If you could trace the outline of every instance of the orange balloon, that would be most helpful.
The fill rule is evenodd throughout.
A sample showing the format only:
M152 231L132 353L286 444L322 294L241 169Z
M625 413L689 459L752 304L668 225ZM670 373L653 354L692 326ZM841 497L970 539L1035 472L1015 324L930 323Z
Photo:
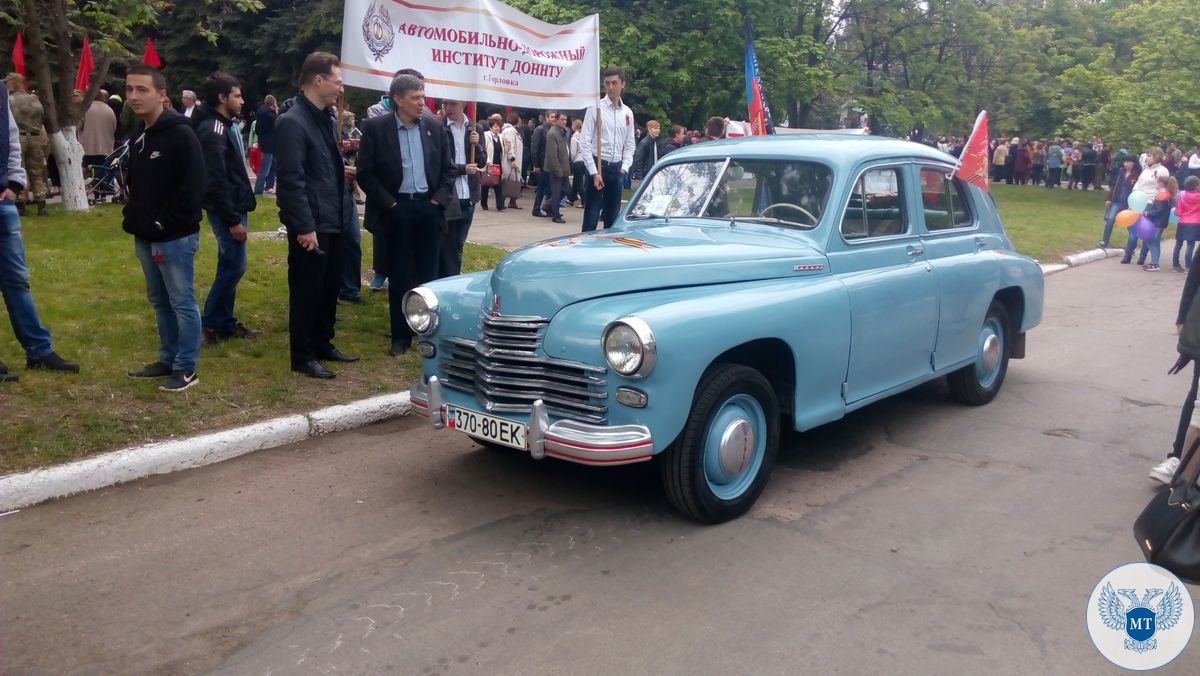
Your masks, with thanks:
M1115 223L1119 226L1124 227L1128 227L1134 224L1138 220L1139 214L1131 209L1126 209L1118 213L1115 218Z

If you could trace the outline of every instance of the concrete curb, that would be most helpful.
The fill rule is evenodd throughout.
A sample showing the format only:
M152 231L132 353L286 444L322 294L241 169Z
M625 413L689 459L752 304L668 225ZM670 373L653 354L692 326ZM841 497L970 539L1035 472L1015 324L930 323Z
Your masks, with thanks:
M10 511L78 493L102 488L152 475L205 466L253 452L282 446L325 434L351 429L407 414L412 407L408 391L321 409L310 413L286 416L242 427L171 441L159 442L118 450L62 465L0 477L0 512Z
M1066 265L1072 267L1104 259L1113 256L1123 255L1123 249L1108 248L1108 249L1097 248L1088 250L1065 256L1063 260Z

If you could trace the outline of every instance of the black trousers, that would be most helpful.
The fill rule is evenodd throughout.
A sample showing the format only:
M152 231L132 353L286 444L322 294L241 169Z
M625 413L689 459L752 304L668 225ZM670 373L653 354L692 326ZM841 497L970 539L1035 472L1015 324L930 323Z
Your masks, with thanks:
M596 190L593 178L589 177L587 182L584 213L582 228L583 232L594 231L602 214L606 230L613 226L620 210L623 191L623 177L620 173L620 163L603 163L601 170L601 174L604 185L603 190Z
M426 199L414 201L400 200L387 215L390 275L388 296L392 343L406 343L414 336L404 317L402 302L405 292L438 278L441 245L444 237L445 222L441 207Z
M290 352L293 366L316 359L319 354L332 349L337 301L345 257L341 234L317 233L319 248L324 251L324 255L304 250L297 242L294 234L289 233L288 272Z
M1198 385L1200 385L1200 361L1193 361L1193 370L1190 388L1185 398L1178 425L1176 437L1169 457L1181 457L1187 432L1194 409L1197 396Z

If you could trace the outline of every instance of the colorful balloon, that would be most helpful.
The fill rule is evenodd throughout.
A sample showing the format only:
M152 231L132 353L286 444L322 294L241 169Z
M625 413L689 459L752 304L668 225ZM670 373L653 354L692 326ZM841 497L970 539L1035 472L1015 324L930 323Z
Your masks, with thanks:
M1136 223L1139 217L1139 213L1131 209L1127 209L1118 212L1115 218L1115 223L1121 227L1129 227Z
M1144 241L1149 242L1153 241L1157 236L1157 229L1152 222L1144 216L1140 216L1135 224L1134 228L1138 238Z
M1174 225L1179 224L1179 217L1175 208L1172 208L1169 218L1169 224Z
M1127 201L1128 208L1136 212L1141 212L1145 210L1149 202L1149 198L1142 192L1135 191L1130 194Z

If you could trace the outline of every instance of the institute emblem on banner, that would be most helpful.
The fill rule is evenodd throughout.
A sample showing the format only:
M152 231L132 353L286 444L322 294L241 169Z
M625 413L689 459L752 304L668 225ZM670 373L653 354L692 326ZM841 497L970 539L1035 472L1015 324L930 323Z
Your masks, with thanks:
M393 48L395 35L395 31L391 23L390 16L386 8L380 0L376 0L370 4L362 22L363 39L376 61L381 61L383 57Z

